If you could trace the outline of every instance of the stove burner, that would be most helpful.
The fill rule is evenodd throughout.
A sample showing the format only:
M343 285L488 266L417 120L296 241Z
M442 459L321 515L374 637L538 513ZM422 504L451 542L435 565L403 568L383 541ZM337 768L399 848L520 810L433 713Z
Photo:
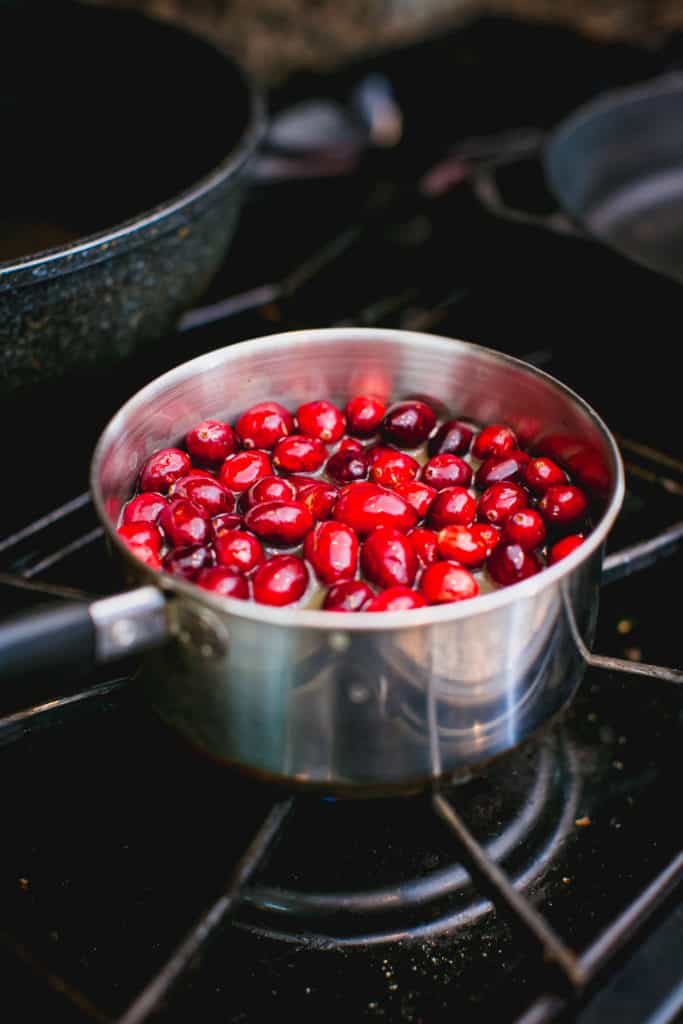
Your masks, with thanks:
M480 897L459 860L452 838L435 817L429 801L415 797L408 808L398 800L365 803L328 801L303 802L294 809L288 830L258 882L246 889L238 914L238 924L273 938L322 947L329 944L351 946L430 938L468 926L492 911L491 904ZM575 822L580 793L574 754L561 729L498 760L485 775L447 791L466 822L476 821L480 840L488 853L525 892L540 885L549 862ZM387 885L370 889L363 887L362 865L372 862L374 877L379 859ZM285 865L298 864L296 872L287 879Z

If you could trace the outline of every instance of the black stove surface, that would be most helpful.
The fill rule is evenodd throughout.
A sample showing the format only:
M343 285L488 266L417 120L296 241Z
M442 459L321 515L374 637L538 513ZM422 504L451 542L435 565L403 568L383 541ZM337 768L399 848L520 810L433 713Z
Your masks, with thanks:
M683 716L680 687L645 677L590 670L571 709L542 735L445 795L477 840L588 969L606 968L580 998L542 960L523 928L489 903L486 887L427 797L349 803L280 793L202 761L165 730L137 697L132 664L88 678L50 676L6 687L0 697L0 770L5 781L0 859L0 958L8 1020L256 1022L285 1011L301 1020L474 1021L547 1021L563 1014L582 1021L673 1021L683 1005L681 919L674 886L683 866L683 838L677 814ZM477 166L534 133L547 130L567 111L595 93L681 65L683 40L675 37L655 51L591 44L563 31L489 19L453 34L325 77L298 76L274 100L275 111L316 96L345 102L368 73L382 73L404 118L401 142L368 149L350 173L255 187L249 198L235 243L209 293L173 334L115 371L45 388L33 398L6 402L0 413L5 439L21 438L27 415L45 450L5 444L6 491L0 542L0 614L69 596L111 593L120 586L86 494L88 458L104 422L136 388L177 363L229 342L291 328L343 324L395 326L466 338L529 359L570 384L593 404L618 435L628 471L628 496L608 546L613 555L652 538L660 557L614 560L602 595L596 652L675 668L680 662L677 542L683 505L675 364L681 289L588 241L497 218L482 207L475 189ZM538 212L552 209L536 159L530 157L500 171L500 185L509 202ZM275 837L262 860L246 851L265 820ZM172 988L165 985L179 948L192 963ZM226 887L234 869L244 872L256 870L237 895ZM625 941L646 910L653 911L630 947Z

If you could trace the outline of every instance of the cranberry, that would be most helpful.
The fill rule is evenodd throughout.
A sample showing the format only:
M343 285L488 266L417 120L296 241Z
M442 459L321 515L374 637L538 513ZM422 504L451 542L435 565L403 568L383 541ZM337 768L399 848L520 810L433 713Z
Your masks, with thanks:
M364 447L361 442L354 438L346 437L341 441L337 450L339 452L360 452L364 451Z
M350 527L337 522L329 521L318 523L307 535L304 542L304 555L312 566L318 578L324 583L329 584L351 578L355 575L358 561L359 541L354 531Z
M318 484L322 481L318 478L306 475L293 475L287 478L287 482L293 486L297 497L301 489L313 484Z
M540 562L534 554L524 551L520 545L503 540L496 547L487 561L488 572L494 581L503 585L510 585L527 578L539 572L542 567Z
M239 448L239 441L230 426L226 423L215 420L205 420L193 427L186 435L185 444L192 458L198 463L204 465L218 464Z
M327 457L327 452L323 443L319 439L297 434L293 434L288 437L282 439L276 444L273 454L273 464L285 472L294 473L307 473L314 472L320 468Z
M584 539L583 535L579 534L572 534L563 538L553 545L549 554L549 564L553 565L570 554L583 543Z
M544 518L550 525L562 527L575 524L584 518L587 512L588 504L586 497L582 490L575 486L567 484L551 485L539 502L538 507Z
M364 453L368 461L368 465L371 471L377 460L381 458L386 452L391 452L396 453L400 450L396 447L397 446L377 443L369 446L364 449Z
M333 513L333 518L350 526L363 536L380 526L391 526L400 531L404 532L416 525L417 519L416 513L406 501L397 494L374 483L357 482L349 485L342 492L335 506Z
M423 519L427 514L437 492L433 487L415 480L397 484L394 488L395 493L399 494L415 511L419 519Z
M292 546L299 543L313 526L313 517L304 504L297 500L266 502L255 506L248 511L245 517L246 527L267 543L279 546Z
M174 481L188 472L191 468L190 458L186 453L176 448L166 448L155 453L149 457L143 466L140 476L140 491L152 491L166 493Z
M292 603L300 599L307 589L309 578L304 562L294 555L278 555L272 557L258 568L253 578L253 594L256 601L267 605L282 606Z
M476 474L476 486L483 490L495 483L509 481L518 481L523 475L525 467L530 462L530 457L524 451L512 450L505 455L488 457L480 466Z
M219 481L202 471L192 470L173 484L169 492L172 499L185 498L207 511L210 516L233 512L235 505L234 496Z
M130 551L141 561L149 567L156 570L161 569L162 565L158 553L148 546L140 544L132 544L128 546Z
M246 509L267 501L289 500L296 497L296 490L288 480L274 475L269 475L260 479L245 492L245 505Z
M526 507L528 503L528 498L522 487L514 483L501 482L492 485L483 493L479 501L479 514L491 524L501 524L510 515Z
M221 532L228 530L242 529L244 524L242 516L236 513L224 513L212 518L212 526L215 537Z
M424 528L417 528L409 532L408 536L418 559L419 564L424 567L439 560L439 555L437 543L437 535L434 531Z
M386 405L380 400L371 396L356 396L347 403L345 410L349 432L360 437L369 437L376 433L386 412Z
M499 528L488 523L475 523L470 528L475 538L482 541L486 548L487 557L499 542L501 538L501 532Z
M297 499L306 506L315 521L321 521L329 519L339 495L338 489L334 485L321 481L317 481L299 489Z
M484 539L475 532L474 527L469 527L457 525L449 525L438 533L438 553L445 559L455 561L467 567L474 568L483 565L487 556L487 547Z
M568 458L568 469L576 480L592 494L604 497L608 494L610 483L610 474L604 461L598 453L590 448L587 448Z
M214 545L218 563L232 568L245 574L252 572L265 558L262 546L255 536L242 530L225 530L215 537Z
M457 455L463 455L469 450L474 432L470 426L456 419L448 421L441 426L429 440L428 449L430 456L447 453Z
M427 439L436 423L436 417L433 411L426 403L416 400L401 402L391 407L385 415L382 425L382 433L386 440L407 448L415 448Z
M411 541L399 531L391 527L382 527L370 534L363 545L361 552L361 567L364 574L370 581L384 588L399 585L410 586L414 581L418 567L417 557Z
M294 421L292 415L282 406L276 402L261 402L248 409L238 420L235 429L245 448L271 450L279 439L292 433L294 429Z
M343 434L346 425L345 418L341 411L329 401L321 400L307 403L299 407L297 411L298 427L301 433L318 439L325 443L333 443L340 439Z
M474 519L477 509L476 501L464 487L455 486L444 489L438 493L431 506L429 514L429 522L437 531L450 524L469 525Z
M426 606L427 603L422 595L406 586L399 585L388 588L373 598L362 610L369 612L386 612L405 611Z
M371 478L378 484L391 488L400 483L404 483L414 479L418 474L420 467L418 462L406 453L389 449L378 452L374 458L370 472Z
M483 460L491 456L501 456L514 449L518 449L518 443L516 435L509 427L499 424L493 424L484 428L475 438L472 450L476 457Z
M479 594L479 587L477 581L467 569L460 565L453 562L438 562L426 568L420 582L420 590L429 604L449 603L469 599L475 597Z
M545 456L531 459L524 469L523 475L524 481L531 490L538 494L543 494L549 486L559 484L566 483L567 479L565 472L553 461Z
M128 502L123 513L123 523L156 523L161 512L167 503L167 499L159 493L147 491L139 494Z
M433 456L422 469L420 477L422 481L433 487L438 491L451 486L469 487L472 479L472 468L462 459L456 455L446 453Z
M505 519L502 532L504 540L518 545L525 551L531 551L544 543L546 536L546 528L542 517L535 509L527 508L512 514Z
M201 587L221 596L244 600L249 599L249 585L243 575L226 566L216 566L201 569L197 575L195 582Z
M346 451L339 450L327 460L325 471L331 478L340 483L346 483L367 478L368 472L368 464L366 456L362 452Z
M153 524L142 522L136 522L122 525L118 528L117 532L129 547L141 546L148 547L153 551L158 554L160 550L162 538L158 528Z
M219 479L224 486L233 491L240 492L247 490L254 483L265 476L272 475L272 467L270 458L265 451L247 451L236 453L228 457L220 468Z
M185 498L174 499L162 512L159 519L159 524L168 540L173 546L182 547L201 545L208 541L212 534L212 526L207 511Z
M346 580L331 587L326 596L323 603L323 609L327 610L345 612L357 612L363 610L368 601L372 599L374 595L372 590L366 583L356 580Z
M189 580L194 580L200 570L215 565L215 555L212 548L205 546L196 546L184 548L176 548L167 553L162 563L165 570L173 575Z

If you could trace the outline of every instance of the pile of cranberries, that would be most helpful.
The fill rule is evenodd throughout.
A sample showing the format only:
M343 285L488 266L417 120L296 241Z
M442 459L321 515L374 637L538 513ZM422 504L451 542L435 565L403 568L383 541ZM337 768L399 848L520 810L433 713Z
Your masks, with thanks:
M430 405L418 400L401 401L388 407L374 396L353 396L343 411L327 400L307 402L293 414L275 401L262 402L248 409L233 426L209 419L191 428L181 448L165 448L148 458L140 474L138 491L124 507L118 533L142 561L221 595L276 606L296 604L334 611L398 611L474 598L484 589L514 584L557 562L581 544L590 525L588 496L553 459L524 452L513 430L504 424L476 425L457 419L439 422Z

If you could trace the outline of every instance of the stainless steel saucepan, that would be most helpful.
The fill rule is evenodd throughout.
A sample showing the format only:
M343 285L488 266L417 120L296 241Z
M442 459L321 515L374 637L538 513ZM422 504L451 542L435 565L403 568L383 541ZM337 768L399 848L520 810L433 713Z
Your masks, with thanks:
M455 776L519 743L570 701L581 679L595 627L604 541L621 507L624 490L623 468L614 438L594 411L578 396L551 377L511 357L461 341L396 330L343 328L300 331L247 341L202 356L172 370L142 389L112 418L97 446L92 465L92 495L110 542L137 589L84 606L74 605L4 624L0 632L0 666L5 674L37 661L52 665L63 657L104 661L149 647L139 678L159 714L201 750L216 759L289 783L318 784L334 792L416 788L438 775ZM133 556L114 530L144 460L159 447L175 444L196 421L209 417L233 419L252 403L272 396L292 407L323 395L344 404L350 395L369 391L395 397L419 394L475 421L505 421L518 431L527 447L541 449L550 438L585 470L587 487L593 483L599 518L594 530L573 554L533 578L467 602L403 612L346 614L266 606L218 597L176 577L152 571Z

